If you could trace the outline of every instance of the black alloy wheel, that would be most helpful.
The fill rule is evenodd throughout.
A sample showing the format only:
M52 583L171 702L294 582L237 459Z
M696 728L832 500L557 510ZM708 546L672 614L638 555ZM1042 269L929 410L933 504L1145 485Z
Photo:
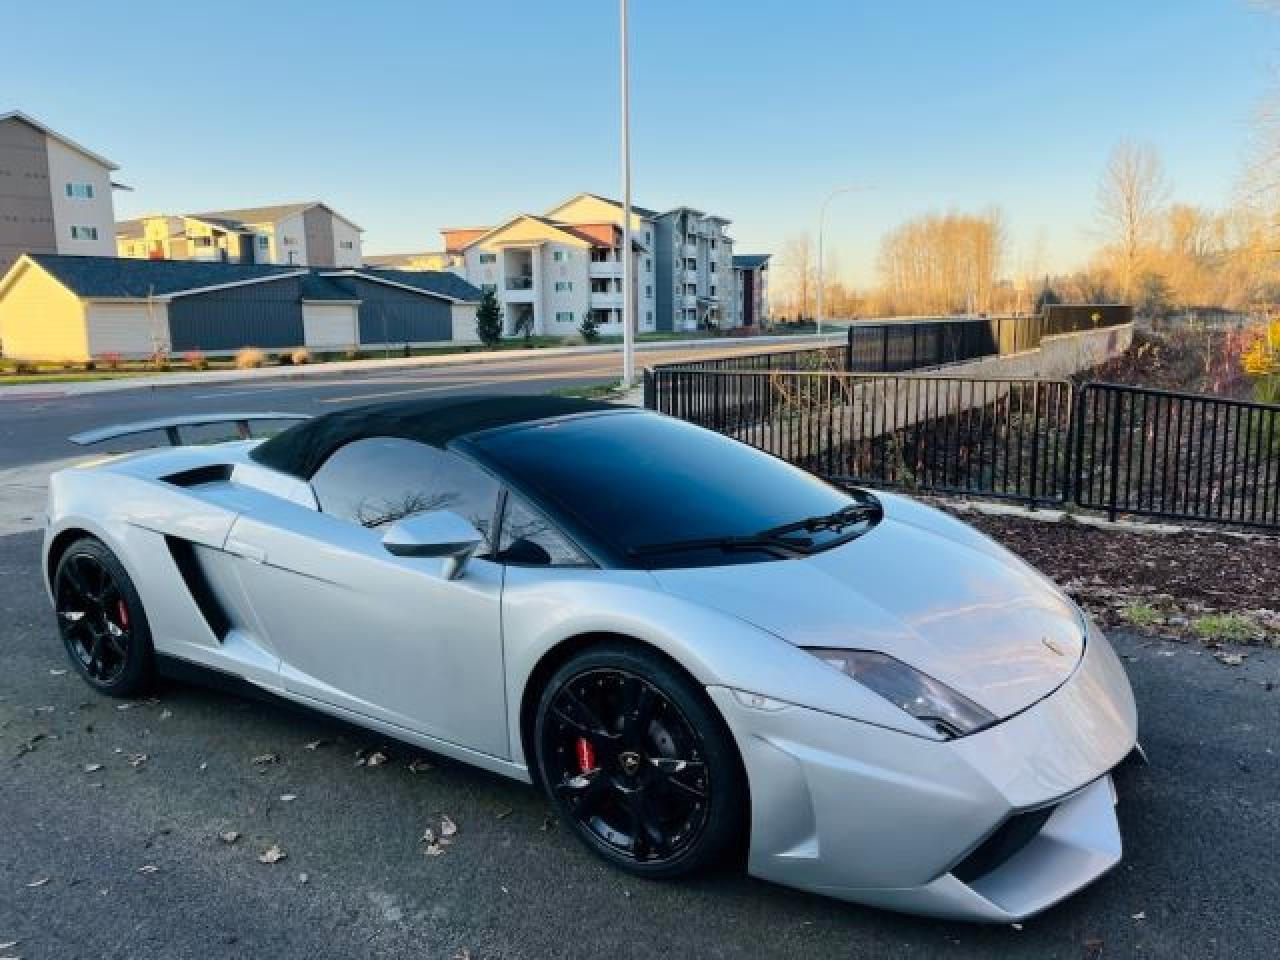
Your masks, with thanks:
M701 690L664 660L640 648L595 649L570 661L554 676L544 692L538 718L537 742L540 777L555 803L585 843L611 863L638 874L659 878L677 876L695 870L721 855L738 834L747 802L741 765L730 735Z
M152 646L149 628L135 588L118 560L99 540L85 538L74 543L61 557L54 576L55 607L60 633L68 653L84 678L97 690L115 696L129 696L141 691L150 679L152 668Z

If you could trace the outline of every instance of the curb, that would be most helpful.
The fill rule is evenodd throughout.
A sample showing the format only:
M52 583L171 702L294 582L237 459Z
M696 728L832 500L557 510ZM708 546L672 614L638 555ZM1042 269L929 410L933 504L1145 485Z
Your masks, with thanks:
M620 344L462 353L420 357L398 357L322 363L298 367L278 367L182 374L165 374L52 385L46 389L23 389L18 393L0 385L0 399L45 399L137 389L157 389L260 380L293 380L377 371L491 364L540 358L621 353ZM635 345L637 353L684 349L790 345L801 344L825 345L844 341L845 334L819 336L815 334L639 342Z

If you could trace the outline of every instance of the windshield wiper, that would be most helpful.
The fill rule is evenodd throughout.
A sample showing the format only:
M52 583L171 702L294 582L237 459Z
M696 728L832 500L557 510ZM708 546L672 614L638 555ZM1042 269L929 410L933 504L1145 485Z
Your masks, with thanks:
M828 514L813 516L760 531L756 536L774 538L797 532L815 533L822 531L833 531L838 533L851 526L866 521L879 519L882 507L876 502L865 502L850 505Z
M787 556L801 556L809 553L813 543L806 539L791 539L769 533L751 535L699 538L649 544L628 548L627 553L632 556L646 556L669 553L704 550L739 551L762 551Z

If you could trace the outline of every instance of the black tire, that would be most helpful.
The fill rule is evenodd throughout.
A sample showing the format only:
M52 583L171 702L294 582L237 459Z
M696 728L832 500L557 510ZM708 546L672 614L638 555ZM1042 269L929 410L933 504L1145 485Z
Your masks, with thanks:
M84 537L72 543L60 557L53 578L55 613L66 652L82 677L95 690L112 697L132 697L146 692L152 685L155 673L155 659L150 629L140 597L129 576L112 551L96 538Z
M749 801L745 777L735 743L721 717L697 684L662 656L638 645L607 641L574 655L555 672L543 690L537 708L534 739L538 777L562 818L591 850L619 869L651 879L675 879L711 865L739 845L745 827Z

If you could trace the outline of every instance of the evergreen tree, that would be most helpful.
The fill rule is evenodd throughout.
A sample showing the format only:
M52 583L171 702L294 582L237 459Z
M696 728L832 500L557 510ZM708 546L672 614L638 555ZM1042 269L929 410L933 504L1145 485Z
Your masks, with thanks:
M485 290L482 295L482 300L476 312L476 330L477 336L486 346L493 347L498 345L502 337L503 315L501 307L496 298L496 294L491 290Z

